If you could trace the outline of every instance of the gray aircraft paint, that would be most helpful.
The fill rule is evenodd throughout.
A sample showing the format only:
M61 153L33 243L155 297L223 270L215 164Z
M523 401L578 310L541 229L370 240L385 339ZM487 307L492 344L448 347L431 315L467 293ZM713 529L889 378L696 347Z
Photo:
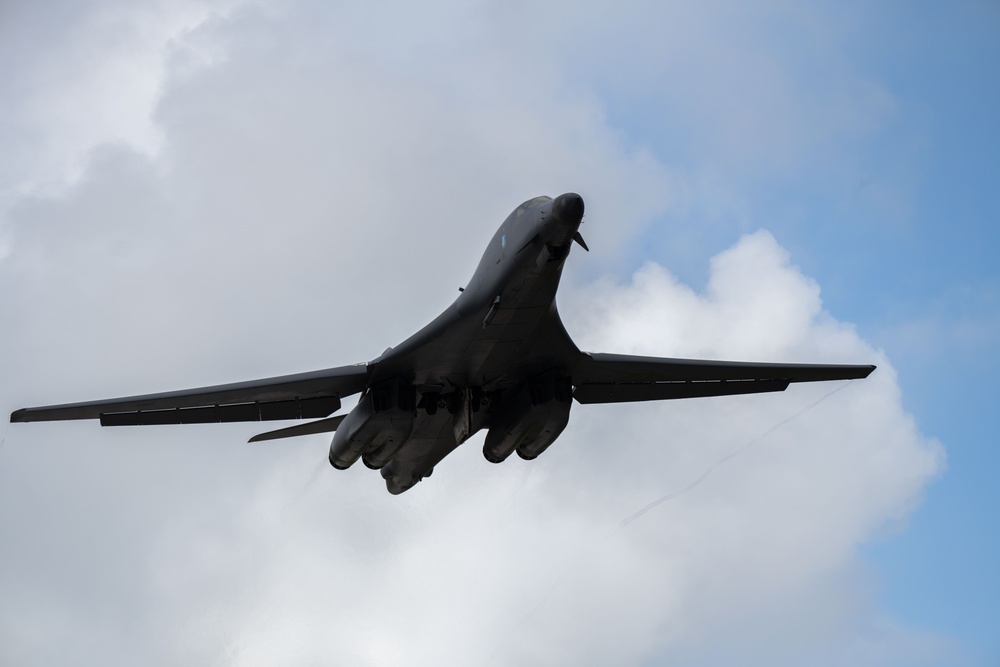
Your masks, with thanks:
M320 419L254 436L255 441L334 431L330 463L341 470L360 460L380 470L390 492L399 494L431 474L436 464L480 429L488 429L483 455L495 463L515 452L525 460L537 457L559 436L568 421L572 400L584 404L714 396L779 391L796 382L866 378L876 367L869 365L806 365L676 359L581 352L566 333L554 301L564 265L574 242L587 249L580 232L585 204L579 195L570 192L555 198L537 197L523 203L508 216L491 240L470 282L451 306L421 330L371 362L261 380L164 393L18 410L11 414L11 422L99 418L103 426ZM347 415L329 416L340 409L342 397L361 393L358 405Z

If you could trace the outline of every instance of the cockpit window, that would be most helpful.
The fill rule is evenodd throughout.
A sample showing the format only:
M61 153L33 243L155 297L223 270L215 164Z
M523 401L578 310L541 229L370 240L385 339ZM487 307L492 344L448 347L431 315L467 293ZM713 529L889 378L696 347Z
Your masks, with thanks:
M545 203L551 202L553 198L546 196L539 196L525 202L515 210L515 217L520 217L526 210Z

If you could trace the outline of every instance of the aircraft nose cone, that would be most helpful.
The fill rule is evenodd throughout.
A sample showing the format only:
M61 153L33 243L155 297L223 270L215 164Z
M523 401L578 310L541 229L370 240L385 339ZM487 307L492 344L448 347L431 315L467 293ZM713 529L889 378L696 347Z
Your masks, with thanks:
M584 203L582 197L575 193L567 193L557 197L554 201L553 208L553 215L562 222L575 225L580 223L584 213Z

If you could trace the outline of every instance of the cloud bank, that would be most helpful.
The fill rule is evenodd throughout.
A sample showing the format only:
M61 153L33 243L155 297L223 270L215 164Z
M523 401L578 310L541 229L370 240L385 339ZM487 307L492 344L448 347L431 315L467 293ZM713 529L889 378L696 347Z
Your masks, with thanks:
M28 46L25 79L4 131L19 136L19 152L4 157L3 241L4 401L10 408L261 377L371 359L437 314L471 273L484 242L512 207L531 196L577 189L587 198L589 255L573 252L560 303L567 326L583 349L676 356L879 364L865 382L792 388L783 394L643 405L575 406L568 431L536 462L486 463L478 436L442 463L433 477L399 498L387 495L379 476L361 467L339 474L327 466L325 436L254 448L244 444L254 425L114 430L76 423L11 427L0 453L0 663L23 664L510 664L912 664L949 654L948 643L884 617L859 546L899 528L944 459L905 411L889 359L824 310L819 290L766 230L748 234L712 260L705 289L691 289L653 258L633 271L624 251L640 233L683 242L683 231L657 227L660 216L699 194L687 172L622 139L596 95L575 86L556 45L525 55L509 45L517 19L485 3L465 12L444 6L385 28L360 4L327 9L304 2L281 10L262 4L192 5L160 22L155 4L130 12L101 4L63 29L88 39L68 42L45 60ZM82 52L92 54L125 104L113 104L99 82L80 81L82 98L58 83L75 78ZM106 46L92 27L104 15L157 30ZM657 499L684 488L710 470L703 482L622 527L620 522ZM57 95L52 117L37 114L43 95ZM38 148L39 160L16 164ZM114 75L128 64L137 76Z

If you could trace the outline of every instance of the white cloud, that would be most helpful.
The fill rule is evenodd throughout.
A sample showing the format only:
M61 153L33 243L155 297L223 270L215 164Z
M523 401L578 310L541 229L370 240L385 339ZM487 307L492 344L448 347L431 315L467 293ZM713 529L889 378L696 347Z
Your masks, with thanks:
M694 349L708 356L728 356L743 343L705 342L703 335L724 321L763 341L774 359L881 362L880 371L799 415L833 387L794 387L785 394L635 406L576 407L572 426L553 448L536 462L487 465L474 440L440 466L435 476L399 499L385 494L378 476L362 468L339 474L326 468L323 438L263 450L237 447L243 427L191 432L180 451L177 430L138 434L101 431L63 450L59 459L74 479L48 478L41 486L56 497L80 495L70 512L32 517L55 531L81 580L62 581L53 595L74 635L120 640L113 619L134 600L139 634L121 647L150 662L167 634L170 662L308 663L334 656L367 664L463 662L603 664L612 659L634 664L655 655L703 664L739 656L750 664L795 664L817 660L835 647L862 665L913 659L910 639L942 649L931 640L884 622L875 610L858 547L910 508L941 463L941 448L921 437L901 406L891 367L846 327L832 322L817 309L815 285L788 265L783 252L766 233L747 238L715 261L711 293L697 296L656 265L643 268L629 284L573 294L565 311L572 330L600 349L669 353ZM662 494L683 487L718 460L785 419L800 415L725 464L688 494L662 505L622 530L618 521ZM14 611L49 622L36 581ZM53 454L52 427L43 426L17 440ZM27 471L51 467L19 450L8 463ZM764 276L771 308L747 309ZM678 312L669 345L647 322L667 321ZM83 518L89 534L67 539L69 527ZM107 618L86 613L94 600L110 607ZM13 500L24 502L24 487L4 485ZM128 500L128 511L100 497L105 493ZM118 598L126 581L137 581L139 590ZM36 530L26 525L21 536L37 544ZM109 439L132 451L102 447ZM58 560L29 569L43 573ZM24 635L4 645L22 647Z
M0 194L58 192L81 177L91 151L105 144L121 144L146 155L155 155L164 140L151 115L161 95L169 62L180 46L189 63L210 64L213 53L182 47L185 35L208 20L229 11L236 2L195 0L182 2L149 2L142 4L116 2L27 4L5 10L9 19L0 23L0 60L7 63L8 74L0 84L6 93L2 115L8 154L0 174Z
M0 663L297 664L639 664L645 660L798 664L840 654L863 665L910 661L906 644L942 650L937 641L883 619L857 547L906 515L943 459L939 447L917 432L885 356L822 310L819 288L767 232L752 233L713 260L707 289L690 288L650 261L623 284L584 277L670 203L675 180L653 155L626 142L607 125L599 98L573 87L550 51L517 49L515 26L487 23L481 15L504 15L488 4L458 16L443 9L430 24L460 45L430 48L411 24L384 26L359 4L350 15L305 4L280 13L253 4L214 20L202 5L154 27L138 64L159 86L125 86L136 105L119 106L102 82L109 72L131 71L115 43L104 49L93 16L64 28L84 36L98 78L61 93L57 80L45 94L95 100L92 121L59 115L39 122L40 139L24 140L43 152L61 145L46 167L1 158L4 172L41 184L84 154L81 179L59 195L13 197L7 207L9 255L3 263L4 398L9 407L196 385L355 362L396 343L446 306L496 225L522 198L575 188L588 198L588 225L583 229L595 253L573 253L561 306L570 330L585 349L764 360L879 363L878 372L809 409L833 386L794 387L785 394L641 405L575 406L571 427L537 462L485 463L474 440L441 464L433 477L401 497L388 496L378 475L361 467L339 474L325 463L327 438L248 448L254 425L98 430L89 423L12 426L0 455ZM685 486L721 459L784 420L799 415L718 468L694 490L619 528L621 520L665 494ZM157 9L124 15L149 27ZM71 43L53 61L68 63L78 51ZM21 95L16 109L34 109L34 94Z

